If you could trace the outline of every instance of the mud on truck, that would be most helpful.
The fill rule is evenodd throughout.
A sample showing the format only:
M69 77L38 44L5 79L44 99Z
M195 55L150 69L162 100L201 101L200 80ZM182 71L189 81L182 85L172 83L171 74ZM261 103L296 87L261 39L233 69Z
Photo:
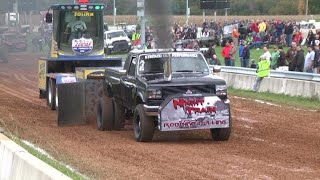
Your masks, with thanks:
M152 141L155 130L166 131L194 130L201 129L210 129L213 140L223 141L228 140L231 132L232 122L226 82L220 77L212 73L201 52L192 50L156 50L134 50L130 52L125 62L123 67L110 67L106 68L103 86L104 95L99 99L97 110L97 128L100 130L119 130L124 127L126 119L132 119L135 139L140 142Z

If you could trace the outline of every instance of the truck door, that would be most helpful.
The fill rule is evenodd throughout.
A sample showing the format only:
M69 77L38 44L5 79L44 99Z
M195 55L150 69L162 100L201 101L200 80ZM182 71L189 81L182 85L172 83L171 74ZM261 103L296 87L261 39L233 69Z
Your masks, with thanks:
M123 104L125 107L129 107L129 108L133 106L133 102L134 102L133 98L133 94L135 89L136 79L136 69L137 57L138 56L135 55L131 56L131 63L130 63L128 71L127 76L125 76L121 77L120 82L121 80L121 95L123 99Z

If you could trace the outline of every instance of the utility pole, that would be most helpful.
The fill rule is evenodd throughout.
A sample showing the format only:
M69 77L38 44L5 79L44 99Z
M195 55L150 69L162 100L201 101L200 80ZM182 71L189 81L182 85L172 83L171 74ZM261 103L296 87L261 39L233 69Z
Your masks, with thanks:
M115 26L116 13L115 0L113 0L113 25Z
M205 10L203 10L203 22L205 19Z
M186 17L187 21L186 19L186 23L188 26L189 18L189 0L186 0Z
M144 47L146 41L145 36L145 0L137 0L137 16L140 17L140 26L141 38L141 42Z
M306 0L306 6L305 4L306 11L305 9L306 21L308 18L308 4L309 0Z

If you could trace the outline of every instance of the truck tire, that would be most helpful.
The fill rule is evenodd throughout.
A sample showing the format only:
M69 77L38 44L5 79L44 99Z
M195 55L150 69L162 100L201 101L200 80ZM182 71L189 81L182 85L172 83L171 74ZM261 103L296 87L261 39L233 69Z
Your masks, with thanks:
M113 104L112 99L105 96L101 98L100 98L97 109L97 113L96 117L98 119L96 120L97 128L98 130L103 131L105 130L110 131L113 129L114 117L114 108Z
M227 141L229 138L231 134L232 124L232 119L231 114L230 112L229 123L229 127L227 128L220 128L210 129L212 138L215 141Z
M1 47L0 48L0 61L1 59L3 63L8 63L8 60L9 56L8 58L9 50L7 46L3 46Z
M55 85L55 81L51 78L50 77L48 84L48 88L47 103L49 107L51 110L55 110L55 92L56 90Z
M114 119L113 130L122 130L120 129L124 128L125 122L125 109L114 100L114 98L113 98L114 114Z
M152 141L154 133L155 125L153 117L147 116L146 115L142 104L138 104L140 105L137 105L135 110L134 113L133 121L134 133L136 141L141 142L147 142Z
M55 84L55 108L58 112L59 105L58 98L58 86L59 85Z

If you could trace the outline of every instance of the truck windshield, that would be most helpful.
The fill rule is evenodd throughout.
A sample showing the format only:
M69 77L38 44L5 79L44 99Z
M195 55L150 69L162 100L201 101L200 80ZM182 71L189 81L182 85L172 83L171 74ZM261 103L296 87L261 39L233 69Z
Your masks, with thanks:
M139 66L139 70L138 70L140 75L149 74L165 73L164 72L165 68L168 64L169 60L170 57L171 59L171 66L172 72L173 74L178 73L198 73L209 74L209 69L207 64L204 58L201 54L197 53L172 53L170 54L155 54L141 55L140 57Z
M126 37L126 34L122 31L118 31L116 32L111 32L107 34L107 38L109 39L119 37Z
M59 16L60 22L59 33L60 33L58 42L59 50L64 54L68 54L81 53L77 48L83 44L88 45L85 51L87 53L94 53L102 49L104 44L103 35L103 26L102 13L97 11L98 12L92 11L64 11L60 13L60 18Z

